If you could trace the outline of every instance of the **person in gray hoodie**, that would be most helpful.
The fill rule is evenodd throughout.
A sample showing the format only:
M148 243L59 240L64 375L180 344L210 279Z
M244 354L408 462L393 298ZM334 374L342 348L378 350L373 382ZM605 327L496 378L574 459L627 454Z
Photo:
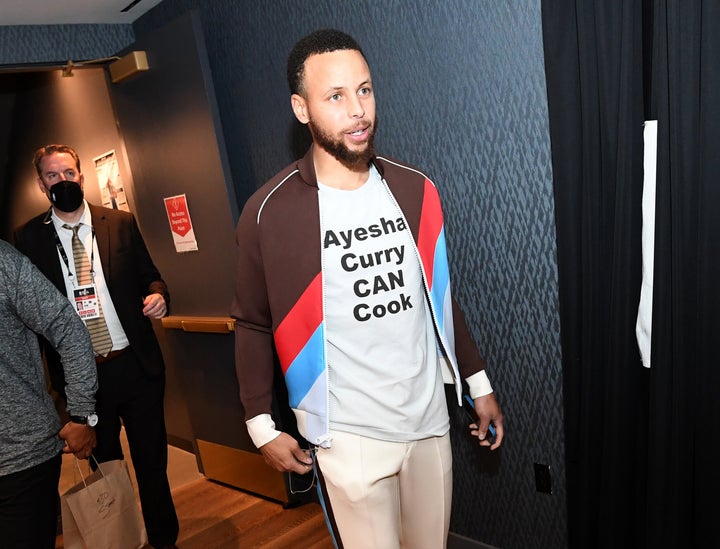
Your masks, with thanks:
M94 423L99 421L94 411L97 386L97 372L89 332L71 304L32 264L30 260L4 241L0 241L0 540L5 549L55 548L58 490L62 453L72 453L79 458L89 458L95 445ZM43 336L60 354L65 374L68 411L72 419L63 426L47 389L38 338Z

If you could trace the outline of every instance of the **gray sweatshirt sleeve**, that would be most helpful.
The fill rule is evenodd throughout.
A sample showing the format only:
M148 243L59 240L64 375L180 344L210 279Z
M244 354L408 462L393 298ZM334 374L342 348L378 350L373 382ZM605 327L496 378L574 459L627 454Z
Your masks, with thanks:
M62 295L55 287L27 258L23 257L18 270L18 279L14 287L16 294L14 301L18 316L33 331L44 336L57 350L61 358L67 384L66 389L68 412L73 415L87 415L95 410L95 394L98 388L96 364L88 331L66 296Z

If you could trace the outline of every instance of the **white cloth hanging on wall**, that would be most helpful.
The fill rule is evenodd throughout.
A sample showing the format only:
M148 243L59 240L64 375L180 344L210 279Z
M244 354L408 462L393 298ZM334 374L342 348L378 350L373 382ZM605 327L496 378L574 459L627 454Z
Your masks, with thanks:
M643 366L650 369L651 363L651 344L653 293L654 248L655 219L656 175L657 149L657 119L644 122L644 158L643 165L644 169L642 207L643 222L641 235L642 243L642 282L636 327L636 335Z

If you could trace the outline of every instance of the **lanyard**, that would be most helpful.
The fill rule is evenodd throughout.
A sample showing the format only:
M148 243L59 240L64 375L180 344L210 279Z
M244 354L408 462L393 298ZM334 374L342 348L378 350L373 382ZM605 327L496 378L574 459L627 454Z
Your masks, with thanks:
M68 278L76 285L74 274L70 267L70 264L67 255L54 225L53 224L55 242L58 251L68 271ZM94 266L94 244L96 237L94 227L91 227L92 236L91 245L90 268L91 279L93 284L95 275Z

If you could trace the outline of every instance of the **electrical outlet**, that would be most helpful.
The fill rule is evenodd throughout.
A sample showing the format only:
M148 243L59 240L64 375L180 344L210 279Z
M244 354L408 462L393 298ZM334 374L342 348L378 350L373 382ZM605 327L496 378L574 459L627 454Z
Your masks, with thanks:
M550 467L549 465L534 463L535 480L536 490L542 493L552 494L552 481Z

